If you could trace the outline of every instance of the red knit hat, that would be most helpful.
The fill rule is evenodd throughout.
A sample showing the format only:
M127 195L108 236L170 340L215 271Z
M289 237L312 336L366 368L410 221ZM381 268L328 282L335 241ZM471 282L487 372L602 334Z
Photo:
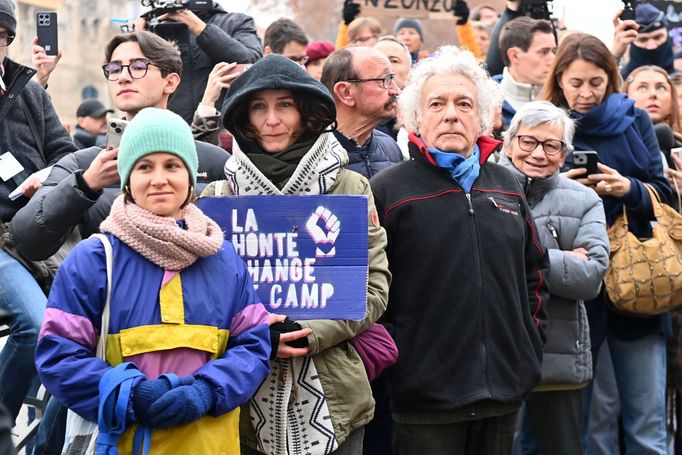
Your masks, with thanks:
M334 44L328 41L321 40L319 41L314 41L309 44L308 45L305 50L308 58L306 65L318 60L328 57L331 53L335 51L335 47Z

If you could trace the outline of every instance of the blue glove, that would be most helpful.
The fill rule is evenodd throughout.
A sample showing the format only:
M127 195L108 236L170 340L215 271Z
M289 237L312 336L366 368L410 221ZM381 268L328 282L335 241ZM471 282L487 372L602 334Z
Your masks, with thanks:
M152 380L146 379L137 384L133 390L132 397L132 405L136 420L148 426L150 422L149 407L166 393L171 390L171 386L168 380L164 378ZM191 376L180 378L180 385L186 385L191 384L195 379Z
M213 407L216 400L212 385L204 379L196 378L191 385L182 385L167 392L152 404L148 411L150 419L148 424L154 428L162 428L189 423L203 417Z

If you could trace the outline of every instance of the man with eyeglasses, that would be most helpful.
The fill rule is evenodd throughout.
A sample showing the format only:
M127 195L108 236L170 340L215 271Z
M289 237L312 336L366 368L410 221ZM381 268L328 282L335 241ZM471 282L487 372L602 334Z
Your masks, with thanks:
M290 59L304 68L308 58L306 52L306 47L309 41L301 27L293 21L285 18L281 18L271 23L266 30L264 36L264 56L272 54L280 54Z
M520 405L540 379L547 287L544 276L548 270L547 255L536 237L537 230L521 187L510 172L486 160L500 143L483 135L492 121L495 84L471 52L445 45L417 65L399 99L401 116L409 132L411 160L385 170L369 180L382 226L387 230L389 267L393 277L384 322L395 338L400 354L387 379L393 414L393 454L399 455L445 454L510 455Z
M361 46L337 50L329 56L324 68L321 81L331 92L336 105L338 127L334 134L347 151L349 156L348 168L361 174L368 178L397 162L401 162L403 158L397 143L389 136L375 128L384 121L396 115L396 103L400 90L397 84L388 59L383 53L373 48Z
M98 147L91 147L76 152L59 160L32 199L15 217L11 230L18 250L28 258L39 260L49 257L61 247L75 228L83 239L99 231L99 226L109 213L114 199L120 194L117 161L118 147L109 150ZM149 32L139 31L133 33L116 35L107 45L105 51L105 63L102 67L115 107L121 111L127 120L132 120L139 111L148 107L167 109L169 100L180 84L183 66L180 53L176 46ZM199 162L195 192L197 196L210 181L224 179L223 167L229 155L219 147L203 142L195 141ZM47 444L52 447L63 443L65 410L52 399L39 430L37 451L42 450L48 436Z
M500 52L505 65L502 74L495 76L495 80L499 82L504 102L502 108L502 123L506 129L517 110L527 103L537 99L550 73L556 50L556 41L551 23L545 20L539 20L524 16L509 21L504 27L500 35L499 42Z
M61 123L45 90L32 80L35 70L17 63L6 56L8 46L12 44L15 37L17 23L14 2L7 0L0 0L0 247L0 310L9 311L13 317L10 325L10 335L0 354L0 399L10 412L13 421L17 417L23 401L36 375L34 363L34 351L47 298L31 273L11 254L12 240L6 233L18 210L26 204L40 185L40 180L34 178L25 184L18 198L10 199L9 194L34 173L56 162L76 149L67 131Z

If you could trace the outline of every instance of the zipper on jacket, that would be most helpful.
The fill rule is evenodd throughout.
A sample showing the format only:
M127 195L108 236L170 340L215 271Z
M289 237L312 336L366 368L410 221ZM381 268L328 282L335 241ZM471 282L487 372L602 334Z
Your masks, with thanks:
M529 177L526 178L526 183L524 191L525 195L528 196L530 192L531 187L533 182L533 178Z
M466 201L467 199L468 211L469 215L473 216L475 214L472 202L470 193L465 193Z
M556 229L553 225L548 223L546 226L546 227L549 231L555 240L558 240L558 234Z

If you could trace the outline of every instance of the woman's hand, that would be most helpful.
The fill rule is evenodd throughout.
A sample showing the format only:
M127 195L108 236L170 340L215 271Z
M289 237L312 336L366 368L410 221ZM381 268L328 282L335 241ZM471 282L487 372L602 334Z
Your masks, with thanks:
M623 197L628 195L631 189L631 180L623 176L616 170L598 162L597 166L602 173L588 176L587 179L594 184L593 189L601 196L606 196Z
M682 160L675 154L671 154L672 159L677 169L667 168L665 171L667 177L674 191L678 192L678 188L682 188L682 171L679 170L682 169Z
M577 257L586 261L590 260L589 259L588 252L585 248L580 247L570 251L566 251L566 253Z
M239 76L242 72L231 72L238 63L232 63L220 62L214 66L214 67L209 75L207 83L201 103L203 105L209 106L213 108L223 89L229 89L231 82Z
M560 174L570 179L574 180L579 183L594 189L595 183L589 180L586 175L587 169L583 167L578 168L574 168Z
M309 353L309 347L302 347L298 348L290 346L286 343L301 339L306 337L313 331L309 328L304 328L302 329L289 332L283 332L279 334L279 340L276 357L279 358L284 358L304 356ZM287 317L284 315L271 313L269 316L269 325L272 326L274 324L284 322Z
M298 357L307 355L309 352L309 347L299 348L291 347L285 343L307 337L313 331L309 328L304 328L299 330L290 332L283 333L280 335L279 344L277 348L277 358L283 358Z

